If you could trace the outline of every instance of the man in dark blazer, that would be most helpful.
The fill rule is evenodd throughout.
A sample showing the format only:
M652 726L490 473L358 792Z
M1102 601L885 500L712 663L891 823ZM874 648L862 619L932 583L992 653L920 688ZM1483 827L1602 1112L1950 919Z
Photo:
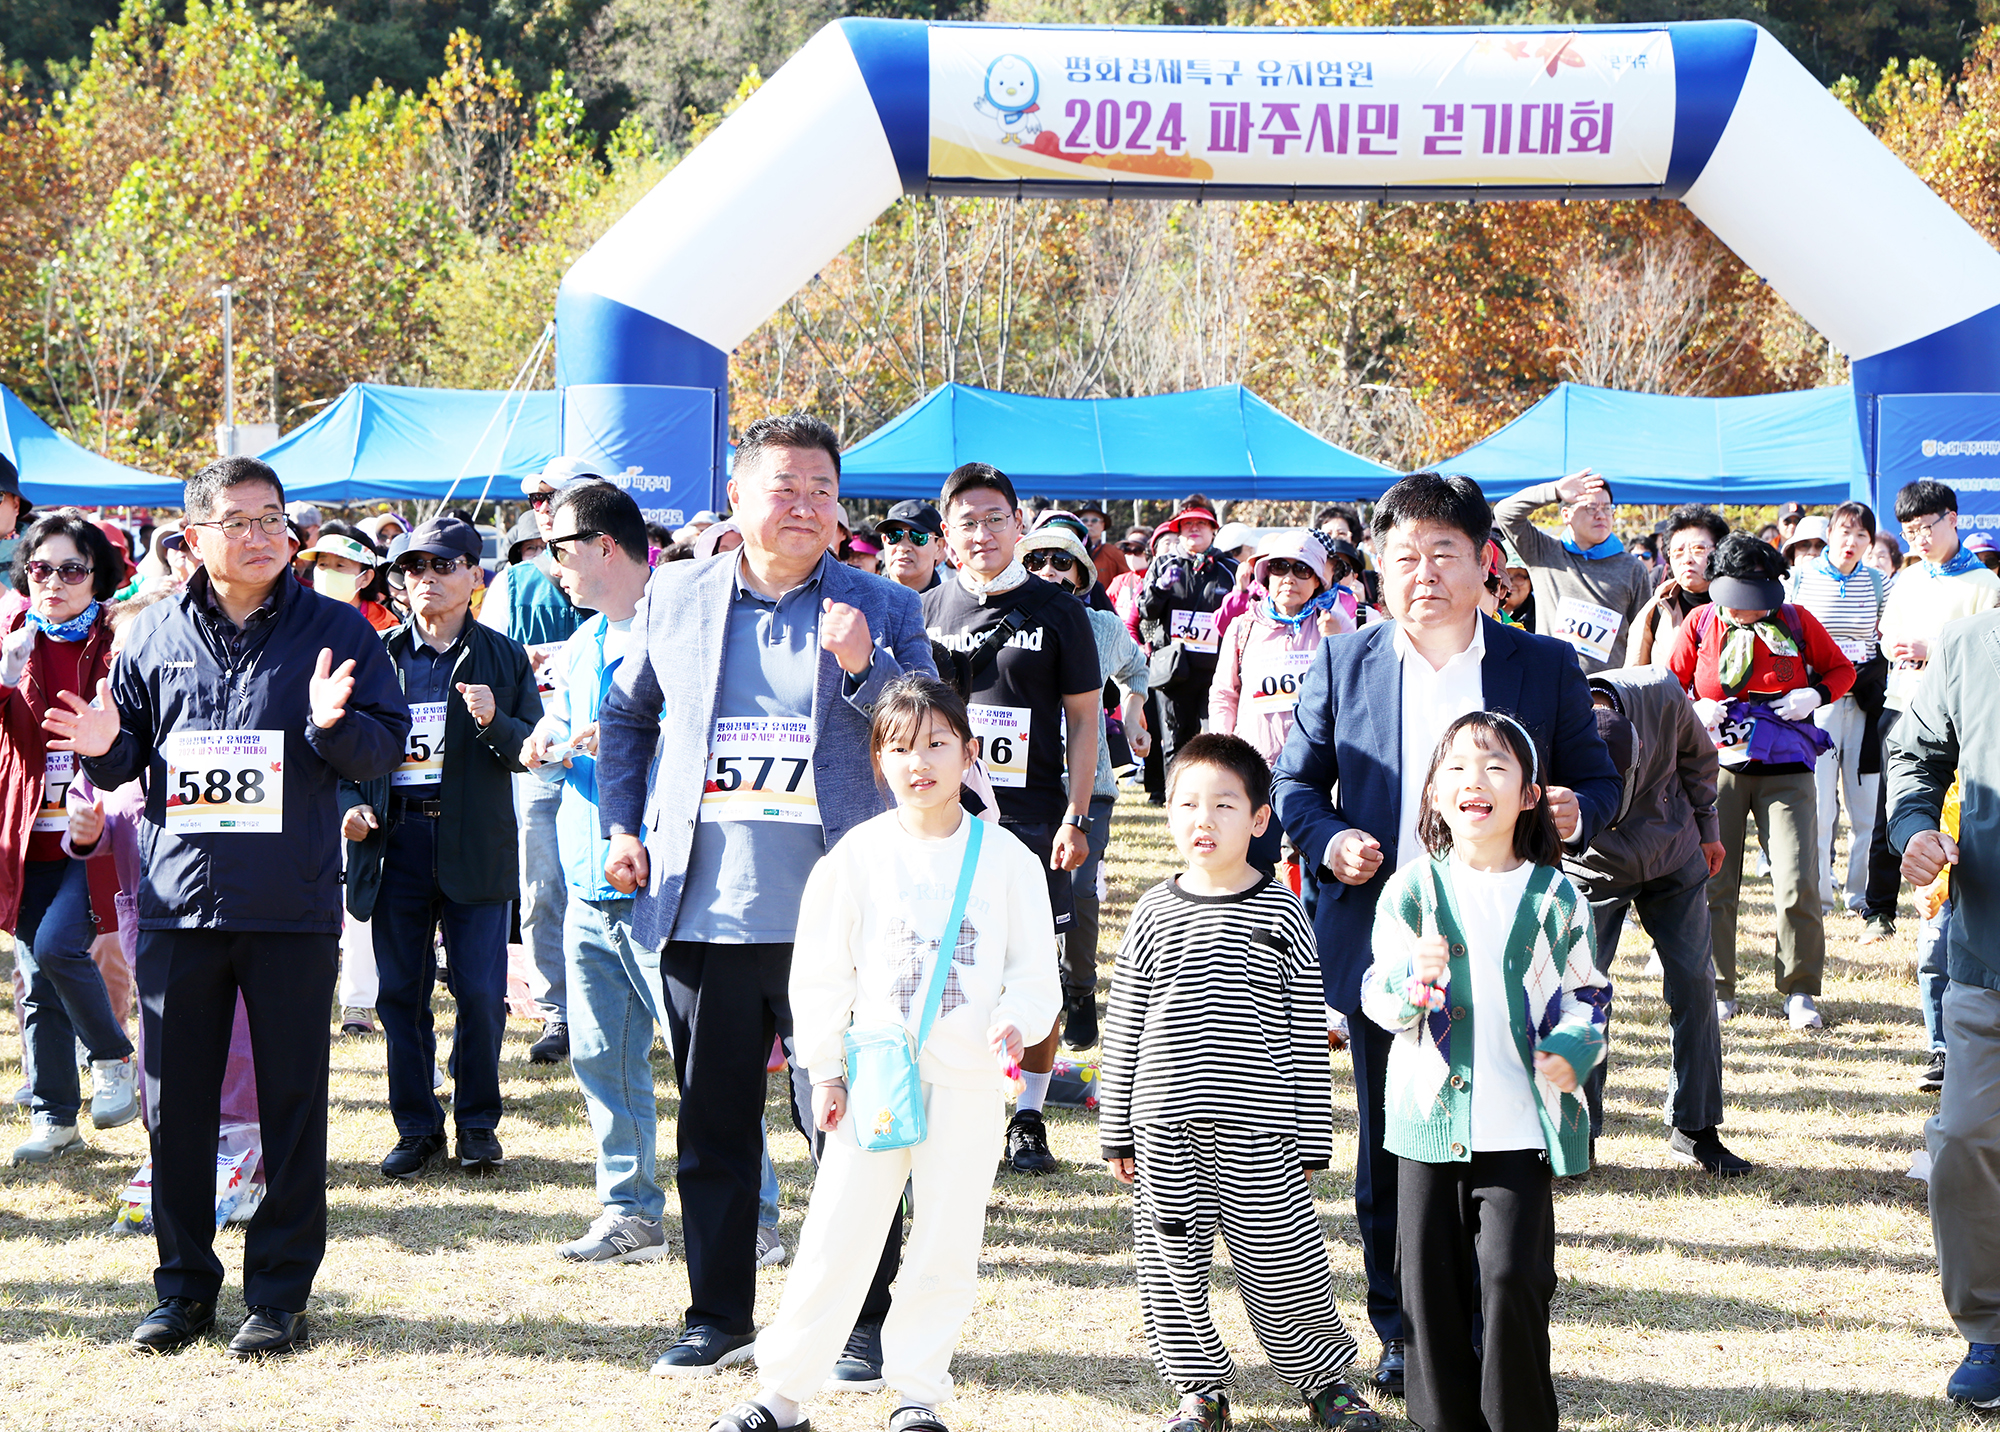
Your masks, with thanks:
M916 592L836 562L827 551L838 530L839 441L823 421L797 414L761 419L742 433L729 490L742 548L699 561L665 564L654 572L634 616L625 653L599 711L599 805L609 883L632 895L632 945L659 954L668 1028L680 1091L677 1176L691 1296L683 1333L652 1368L658 1376L705 1376L751 1355L766 1060L776 1031L790 1041L789 970L800 893L813 864L848 831L886 808L867 747L874 702L885 684L908 671L936 674ZM870 1296L886 1314L897 1240L892 1232Z
M1308 672L1296 710L1297 722L1274 768L1273 803L1312 880L1315 930L1328 1007L1346 1017L1358 1010L1360 980L1371 961L1371 935L1377 899L1398 864L1424 856L1415 834L1416 806L1438 739L1453 719L1474 708L1504 711L1520 719L1548 759L1550 801L1565 843L1580 850L1615 811L1621 783L1598 731L1585 679L1568 644L1508 627L1480 616L1491 509L1470 479L1418 473L1394 485L1377 506L1374 523L1385 602L1394 620L1324 641ZM1349 1031L1359 1122L1355 1202L1369 1284L1369 1314L1384 1348L1374 1381L1384 1391L1402 1392L1404 1328L1396 1276L1396 1161L1382 1146L1385 1077L1392 1034L1356 1018Z

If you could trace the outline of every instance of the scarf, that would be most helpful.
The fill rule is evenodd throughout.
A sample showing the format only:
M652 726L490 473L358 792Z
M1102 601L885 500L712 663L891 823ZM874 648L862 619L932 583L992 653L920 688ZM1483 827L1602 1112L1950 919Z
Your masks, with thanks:
M1761 639L1772 653L1779 656L1798 657L1798 646L1788 631L1775 618L1767 617L1749 626L1727 621L1717 672L1726 694L1734 696L1742 690L1750 677L1756 642Z
M51 639L66 643L72 643L82 640L90 630L99 613L100 603L93 599L88 606L74 618L59 624L50 623L38 613L31 611L27 614L27 623Z
M1626 550L1617 534L1613 533L1602 542L1588 549L1580 548L1568 534L1563 537L1562 544L1565 550L1572 554L1590 560L1600 560L1621 554Z
M1865 562L1857 561L1852 572L1843 572L1828 553L1822 553L1814 565L1814 569L1835 581L1843 594L1847 582L1871 570Z
M1946 577L1962 575L1984 567L1977 557L1961 544L1952 557L1944 564L1935 564L1925 560L1923 567L1927 577Z
M1018 555L1005 569L990 580L982 579L969 569L961 568L958 573L959 580L966 590L983 605L991 597L1001 595L1016 588L1026 581L1028 574Z
M1319 614L1332 608L1338 600L1331 591L1322 591L1309 600L1296 615L1286 616L1277 609L1274 601L1267 597L1263 603L1264 609L1263 615L1274 625L1285 630L1295 632L1310 618L1316 618Z

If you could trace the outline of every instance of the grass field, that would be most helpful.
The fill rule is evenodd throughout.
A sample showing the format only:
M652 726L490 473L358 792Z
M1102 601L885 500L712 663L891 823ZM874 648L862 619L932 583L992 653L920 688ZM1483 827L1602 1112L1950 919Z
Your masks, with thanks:
M44 1169L0 1169L0 1426L15 1428L706 1428L708 1415L755 1389L747 1370L692 1384L647 1377L648 1363L677 1330L687 1291L683 1263L573 1269L553 1254L597 1212L580 1097L567 1069L529 1066L530 1025L514 1023L504 1057L506 1171L478 1182L440 1171L412 1188L384 1183L374 1166L390 1143L379 1038L334 1043L330 1243L311 1309L315 1347L270 1365L236 1365L215 1341L167 1359L132 1356L121 1344L151 1300L152 1240L106 1236L117 1192L143 1152L138 1124L91 1137L92 1149ZM1724 1027L1727 1140L1760 1171L1723 1185L1670 1161L1658 1112L1667 1072L1666 1009L1642 972L1647 942L1628 931L1615 972L1614 1058L1599 1172L1557 1194L1560 1288L1552 1332L1565 1425L1578 1428L1936 1428L1961 1422L1940 1391L1962 1349L1939 1303L1923 1186L1903 1176L1934 1101L1913 1087L1923 1061L1909 912L1893 946L1861 949L1852 916L1831 919L1825 1031L1796 1036L1782 1018L1764 958L1772 939L1767 883L1745 886L1743 1016ZM990 1208L980 1304L959 1347L953 1432L1055 1432L1156 1427L1167 1400L1145 1357L1121 1192L1100 1169L1090 1117L1057 1111L1050 1124L1066 1172L1042 1182L1002 1175ZM1350 1197L1353 1122L1345 1057L1336 1061L1337 1156L1316 1184L1343 1307L1373 1365ZM1132 899L1172 868L1160 812L1125 800L1116 821L1103 951L1106 973ZM1218 1254L1217 1312L1242 1366L1239 1426L1304 1428L1303 1412L1262 1361ZM769 1110L790 1243L806 1208L811 1175L802 1144L776 1100ZM818 1401L811 1421L826 1432L883 1427L892 1403L885 1394ZM218 1240L230 1277L218 1322L241 1318L240 1230ZM760 1274L759 1319L774 1313L786 1269ZM674 1113L669 1066L656 1048L664 1122ZM19 1083L10 1020L0 1083ZM0 1117L8 1148L24 1134L24 1112ZM669 1196L670 1243L680 1246L675 1203Z

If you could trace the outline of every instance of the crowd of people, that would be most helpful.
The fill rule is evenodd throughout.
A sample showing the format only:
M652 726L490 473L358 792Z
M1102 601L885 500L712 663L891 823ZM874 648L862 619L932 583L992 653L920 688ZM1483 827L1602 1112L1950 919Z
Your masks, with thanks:
M1423 1429L1553 1428L1554 1179L1588 1177L1602 1126L1616 949L1629 916L1651 940L1671 1020L1664 1135L1673 1157L1719 1178L1751 1170L1725 1143L1721 1024L1755 1009L1737 918L1745 861L1768 863L1777 918L1772 990L1794 1030L1821 1028L1827 919L1891 939L1903 882L1916 886L1936 1227L1946 1303L1971 1347L1949 1394L2000 1407L2000 1156L1986 1073L2000 1058L1994 825L2000 554L1957 531L1957 495L1921 480L1894 500L1909 556L1863 503L1786 511L1766 534L1690 506L1628 544L1610 483L1588 470L1492 504L1470 479L1418 472L1361 514L1334 504L1306 527L1249 529L1194 494L1157 527L1113 535L1104 511L1027 502L991 464L960 466L938 494L850 527L833 430L802 413L752 423L737 446L729 510L663 532L587 460L560 457L531 478L493 574L471 514L326 522L254 458L211 462L135 564L120 532L73 509L31 514L0 459L15 594L0 639L0 916L12 916L31 1166L83 1147L79 1126L147 1121L158 1300L130 1341L166 1353L207 1334L218 1314L216 1156L231 1127L255 1126L258 1197L247 1206L239 1358L298 1348L325 1241L329 1030L383 1037L391 1180L503 1166L500 1063L512 965L541 1024L530 1058L574 1069L594 1146L598 1214L557 1256L582 1264L656 1261L667 1253L666 1185L677 1193L690 1303L654 1374L695 1378L755 1358L759 1392L714 1417L719 1432L796 1428L822 1392L893 1389L892 1432L940 1432L995 1177L1057 1170L1044 1115L1060 1047L1098 1051L1101 1156L1132 1193L1132 1247L1149 1356L1176 1400L1167 1432L1224 1430L1236 1372L1208 1305L1214 1238L1225 1239L1254 1332L1317 1426L1365 1432L1390 1394ZM1332 1159L1331 1049L1351 1059L1358 1134L1353 1193L1375 1363L1342 1319L1309 1180ZM1105 859L1121 783L1161 807L1183 870L1139 897L1100 1010L1098 948ZM817 1171L796 1250L784 1248L763 1110L777 1070ZM660 1169L650 1048L664 1029L679 1092L672 1177ZM753 1326L757 1269L793 1258L775 1321ZM451 1056L440 1070L432 1005L440 978L454 999Z

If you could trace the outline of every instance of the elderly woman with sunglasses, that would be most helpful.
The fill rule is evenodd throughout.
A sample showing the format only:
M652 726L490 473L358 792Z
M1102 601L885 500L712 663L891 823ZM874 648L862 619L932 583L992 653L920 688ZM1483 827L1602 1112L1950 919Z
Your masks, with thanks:
M13 583L29 604L0 641L0 900L0 925L12 932L26 995L18 1010L26 1049L33 1061L30 1138L13 1152L13 1163L43 1162L83 1146L77 1127L82 1098L74 1049L81 1039L92 1062L92 1123L103 1130L137 1117L134 1050L90 951L96 936L86 866L62 850L68 823L65 796L74 771L71 753L47 751L42 716L67 691L91 697L110 670L112 637L105 605L125 569L103 533L78 512L63 509L38 518L19 545Z
M1254 583L1265 595L1225 630L1209 695L1209 730L1236 735L1250 743L1269 761L1275 761L1292 728L1300 684L1324 638L1356 630L1356 607L1352 594L1332 582L1328 542L1317 533L1301 529L1284 529L1268 533L1257 546L1252 564ZM1281 849L1279 828L1275 820L1251 844L1250 861L1267 872L1274 871Z

